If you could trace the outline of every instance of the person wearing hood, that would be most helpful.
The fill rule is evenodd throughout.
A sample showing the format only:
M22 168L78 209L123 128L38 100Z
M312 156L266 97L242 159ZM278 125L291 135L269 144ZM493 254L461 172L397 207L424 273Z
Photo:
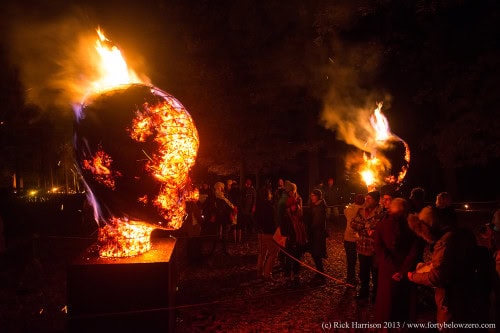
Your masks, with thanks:
M429 243L434 245L431 262L421 265L417 265L417 270L406 273L409 280L417 284L435 288L435 300L437 311L437 323L442 324L446 322L468 322L473 311L471 307L473 298L475 271L474 257L476 244L473 233L467 230L457 228L456 224L450 223L449 219L443 218L436 207L427 206L418 214L409 214L408 221L410 228L420 237Z
M492 284L494 296L494 303L495 323L500 326L500 210L497 205L497 208L493 214L491 222L491 231L492 247L494 264L494 272L492 280ZM500 200L497 200L498 203Z
M310 207L308 219L309 249L317 270L321 273L317 273L312 281L319 284L323 284L326 282L325 277L322 273L324 273L323 259L327 257L326 248L326 243L327 233L326 229L327 211L327 206L320 189L315 189L310 194Z

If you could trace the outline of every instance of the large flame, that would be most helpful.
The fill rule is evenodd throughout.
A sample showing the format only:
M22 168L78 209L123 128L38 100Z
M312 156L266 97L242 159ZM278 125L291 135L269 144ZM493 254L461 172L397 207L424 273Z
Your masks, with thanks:
M154 105L145 104L136 106L135 117L127 130L129 137L136 142L154 141L158 149L147 151L143 150L146 172L158 180L160 190L157 196L139 195L136 200L139 204L156 206L159 213L168 223L167 229L179 229L186 214L185 201L196 197L196 191L192 193L187 187L189 171L195 160L199 143L196 129L189 115L184 108L172 95L164 94L160 95L166 102ZM94 207L95 216L100 225L98 241L100 246L99 255L105 257L120 257L131 256L146 252L151 248L150 235L155 228L149 221L131 220L126 216L115 216L103 220L99 203L87 181L88 198ZM119 86L140 83L144 83L134 71L129 69L121 51L104 34L101 29L97 29L98 38L95 43L98 63L93 64L98 77L92 83L89 91L84 92L84 96L113 90ZM113 158L105 148L100 146L92 153L87 153L80 163L81 170L92 175L92 183L104 186L114 193L123 175L113 163ZM84 120L83 103L81 109L76 110L78 120ZM154 94L163 93L155 89Z
M123 257L132 256L149 251L151 248L150 236L154 228L139 221L131 221L120 219L113 219L106 225L100 228L98 233L99 251L99 255L102 257Z
M370 122L374 132L374 144L369 152L364 151L363 155L364 163L359 172L369 191L374 190L376 186L383 183L390 184L396 184L400 185L405 177L407 172L410 160L410 150L408 144L403 140L397 136L391 133L388 120L382 112L383 103L381 101L377 106L370 118ZM404 159L407 165L403 165L397 176L391 175L386 175L388 167L390 169L390 162L382 156L377 156L377 146L384 146L386 142L391 141L400 141L404 146L405 152Z
M112 88L122 84L139 83L143 83L135 72L129 68L119 48L112 43L104 34L100 28L98 28L97 33L99 37L96 41L95 48L99 56L100 63L95 65L97 65L98 79L93 82L93 92L96 92Z
M388 139L391 135L389 127L389 124L387 119L381 111L383 103L379 102L376 109L375 109L373 114L370 118L370 122L375 132L375 141L384 141Z

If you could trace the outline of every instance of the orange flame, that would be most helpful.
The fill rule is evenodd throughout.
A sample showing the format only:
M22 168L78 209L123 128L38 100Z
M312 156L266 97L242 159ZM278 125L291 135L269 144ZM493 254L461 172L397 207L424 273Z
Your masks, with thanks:
M194 124L182 106L177 104L175 100L171 98L170 103L165 102L153 107L145 105L142 111L138 110L129 133L132 139L143 142L156 131L155 140L159 146L159 154L144 153L149 160L145 167L163 184L158 197L153 200L154 205L158 207L164 218L169 221L169 227L176 229L181 227L185 213L184 198L185 193L180 193L178 184L187 184L190 167L195 163L199 141ZM171 207L179 207L173 211Z
M100 147L92 159L87 159L83 161L83 168L91 171L95 180L100 183L112 189L116 188L115 187L115 177L121 175L120 172L112 172L110 168L113 160L110 156L103 151L101 147Z
M115 87L121 84L138 83L142 83L142 82L134 71L128 68L127 64L119 48L112 43L104 34L99 27L97 31L99 37L96 42L95 48L100 57L99 56L100 62L97 67L98 75L99 79L93 82L93 91L99 91Z
M381 111L383 103L379 102L376 109L375 108L374 113L370 118L370 122L372 126L375 131L375 141L384 141L390 138L392 134L390 133L389 124L387 119Z
M364 166L360 172L360 174L367 187L369 191L374 189L376 185L380 182L379 175L382 171L384 169L384 165L380 159L373 155L369 157L366 151L363 155L364 162Z
M374 112L370 118L370 122L374 131L374 138L377 144L378 145L382 145L389 140L397 140L403 142L405 149L405 154L404 159L407 165L402 167L397 177L389 175L382 180L379 175L383 174L390 165L388 161L384 160L387 163L383 163L380 158L376 158L376 149L369 153L371 154L370 158L365 151L363 155L364 164L359 172L368 189L371 190L375 189L375 186L383 181L390 184L394 183L401 184L406 175L410 159L410 150L408 144L403 140L390 132L389 124L387 119L381 111L383 103L379 102Z
M125 257L137 255L149 251L151 247L150 237L154 227L145 224L139 221L126 221L119 219L114 219L103 227L99 228L98 238L99 254L102 257Z
M137 198L138 202L144 203L153 202L168 222L168 228L177 229L181 227L185 214L185 201L196 197L197 193L188 191L185 187L188 181L188 173L195 160L199 144L199 140L195 126L183 106L174 98L163 96L169 101L154 106L144 105L144 109L136 111L136 116L131 126L128 130L131 138L140 142L145 142L149 136L155 134L155 140L159 146L158 153L144 152L149 161L146 166L147 170L161 182L161 189L159 194L155 199L144 196ZM99 230L99 254L103 257L121 257L137 255L148 251L151 247L150 236L155 227L148 224L144 221L130 221L125 218L115 217ZM101 29L97 29L98 38L94 46L99 56L100 63L96 65L99 78L91 84L93 92L111 89L123 84L144 83L135 72L128 68L127 64L119 48L114 45L104 34ZM96 154L83 162L83 168L91 171L93 176L96 181L114 190L116 178L122 175L112 169L112 157L107 154L100 148ZM98 205L94 198L93 204Z

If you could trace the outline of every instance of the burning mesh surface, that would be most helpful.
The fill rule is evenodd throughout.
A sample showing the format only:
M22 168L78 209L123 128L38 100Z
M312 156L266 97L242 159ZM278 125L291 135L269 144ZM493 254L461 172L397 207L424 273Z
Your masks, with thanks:
M139 84L121 86L87 98L78 115L75 130L75 144L77 161L90 194L100 226L107 226L133 220L135 224L144 224L165 229L177 229L181 227L185 213L185 199L192 196L189 185L189 172L195 161L199 143L197 131L191 116L177 99L155 87Z

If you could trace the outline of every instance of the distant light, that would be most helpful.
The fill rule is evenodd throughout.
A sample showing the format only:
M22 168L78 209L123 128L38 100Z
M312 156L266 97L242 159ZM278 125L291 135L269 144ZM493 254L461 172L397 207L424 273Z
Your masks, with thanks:
M38 193L37 192L36 190L31 190L29 193L29 195L34 196Z
M57 192L59 188L55 187L51 189L52 194L53 193L56 193Z
M468 204L464 204L464 207L466 210L469 209L469 205Z

